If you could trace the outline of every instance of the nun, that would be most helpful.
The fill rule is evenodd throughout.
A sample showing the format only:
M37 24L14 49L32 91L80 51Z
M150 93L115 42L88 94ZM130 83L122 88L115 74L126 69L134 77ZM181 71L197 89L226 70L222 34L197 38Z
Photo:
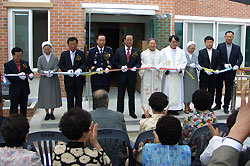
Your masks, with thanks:
M184 113L188 114L190 111L192 114L193 110L190 107L190 103L192 100L192 93L198 89L198 79L197 75L196 64L198 64L198 58L194 53L196 45L194 41L189 41L186 46L186 56L187 62L186 71L188 71L193 77L193 78L186 72L185 71L184 78L184 100L185 108Z
M58 58L53 54L52 49L52 44L48 41L46 41L42 43L42 51L43 55L41 55L38 59L37 68L38 66L38 73L41 74L40 77L39 87L38 96L38 108L40 108L45 109L46 113L44 120L55 120L54 111L54 109L62 106L62 103L60 85L58 75L53 73L58 71ZM51 110L49 114L49 109Z

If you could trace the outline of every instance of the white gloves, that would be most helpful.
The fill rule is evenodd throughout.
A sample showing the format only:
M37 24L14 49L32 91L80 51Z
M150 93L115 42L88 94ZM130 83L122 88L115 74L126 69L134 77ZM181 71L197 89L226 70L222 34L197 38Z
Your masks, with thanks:
M233 68L233 70L238 70L239 68L238 64L237 66L236 64Z
M159 65L154 68L159 71L160 71L161 66Z
M191 63L190 66L192 68L196 68L196 64L195 63Z
M97 68L96 71L100 73L97 74L103 74L103 72L99 72L103 70L103 68Z
M82 71L80 68L78 69L73 73L76 75L77 78L81 73Z
M45 71L42 73L46 74L46 77L51 77L54 75L51 76L50 71Z
M199 71L203 69L202 68L200 65L197 65L197 68Z
M136 71L136 67L134 67L130 70L134 72Z
M30 73L29 76L30 79L33 79L34 78L34 74L32 73Z
M212 75L213 73L209 71L205 70L205 73L208 75Z
M109 72L109 68L106 68L105 71L106 74L110 73Z
M180 67L177 67L176 70L176 72L180 73L182 71Z
M70 77L74 77L74 73L73 69L69 70L66 72L70 74L69 75Z
M127 72L127 66L126 65L121 67L122 71L123 72Z
M19 73L18 74L20 79L25 80L26 78L25 73L23 72Z
M226 64L223 66L227 69L232 67L231 64Z
M217 70L213 73L215 74L219 74L220 73L219 70Z

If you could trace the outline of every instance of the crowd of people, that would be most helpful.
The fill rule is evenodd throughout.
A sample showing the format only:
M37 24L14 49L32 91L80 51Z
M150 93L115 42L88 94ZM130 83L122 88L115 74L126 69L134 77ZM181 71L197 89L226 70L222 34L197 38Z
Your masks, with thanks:
M214 96L216 90L215 107L207 109L211 112L220 109L222 104L221 100L222 96L223 81L225 81L225 95L223 108L225 113L229 113L229 105L231 98L231 91L236 72L239 68L243 59L239 46L232 43L234 36L234 32L228 30L225 34L225 42L218 45L217 49L213 49L214 41L213 37L209 36L205 37L204 41L206 48L199 50L198 56L194 54L196 43L193 41L188 42L184 51L179 46L179 37L175 35L169 36L169 45L160 51L157 48L157 41L153 38L148 39L148 49L142 52L133 47L134 39L133 34L126 34L123 39L124 45L116 50L114 56L112 48L106 46L106 36L100 33L96 38L96 46L90 49L88 52L87 60L84 52L78 49L78 39L74 37L68 38L67 42L69 49L61 53L60 61L53 53L52 45L48 40L42 43L42 54L38 59L38 72L40 76L38 99L38 107L45 109L46 113L45 120L55 120L54 109L62 106L60 86L57 71L60 69L64 74L64 81L67 100L67 110L76 106L82 108L82 95L85 82L85 77L82 73L87 71L98 72L95 74L91 75L91 83L92 95L96 90L103 89L109 92L110 86L110 70L115 69L120 69L117 83L118 87L117 102L117 111L124 113L124 96L127 89L128 95L129 115L133 118L137 118L135 107L135 94L137 78L136 73L137 69L141 80L141 105L147 109L152 114L150 107L147 102L150 95L155 92L162 92L169 97L169 114L178 115L178 111L184 110L186 114L194 112L190 107L191 97L192 93L199 88L207 90ZM4 71L10 83L9 88L9 93L11 104L10 113L16 113L19 103L21 112L26 117L28 95L30 92L28 78L32 80L34 75L27 62L22 59L23 49L16 47L12 49L13 59L4 64ZM225 72L219 72L224 69L232 69ZM95 105L93 101L93 109L95 109ZM9 76L12 74L16 74L16 76Z
M228 107L231 99L231 90L236 71L240 66L243 59L239 47L232 43L234 35L233 31L226 31L225 36L225 43L219 44L217 49L213 49L214 38L210 36L205 37L204 41L206 48L200 50L198 56L194 54L196 45L194 41L187 42L185 51L178 47L179 43L179 37L175 35L169 37L169 46L159 51L157 47L157 41L152 38L148 40L148 49L142 52L133 47L133 34L124 35L124 46L116 50L114 56L112 48L105 46L106 37L100 33L96 38L97 45L89 50L87 60L84 52L77 49L78 41L75 37L68 38L67 42L69 49L61 53L60 61L53 53L52 45L48 40L42 43L42 54L38 59L38 72L40 76L38 99L38 107L46 110L45 120L55 120L54 109L62 106L61 91L57 72L59 68L64 75L64 82L67 99L67 111L60 120L59 128L63 135L69 139L68 143L60 143L55 146L52 160L54 165L85 165L89 164L102 165L112 165L112 161L102 148L97 139L97 128L112 128L127 131L123 113L124 109L124 97L127 89L129 100L129 115L136 120L135 105L136 71L139 70L138 74L141 78L141 104L144 112L143 118L140 122L140 132L154 130L155 142L143 145L135 153L137 162L143 165L191 165L191 156L195 155L196 147L190 147L186 145L177 145L180 139L188 141L195 130L207 124L214 136L207 148L201 156L201 161L207 165L218 165L228 162L228 158L234 160L230 163L237 166L243 143L249 148L249 144L244 142L250 133L249 125L250 113L250 104L245 102L245 89L242 90L242 97L241 107L234 124L229 127L230 131L227 138L218 138L218 130L213 128L210 124L216 123L216 117L213 111L220 109L222 104L221 100L223 83L225 81L225 95L223 109L225 114L229 113ZM13 59L4 64L4 72L11 83L9 87L9 93L11 105L9 117L3 120L1 132L6 142L6 146L0 149L0 163L12 165L20 165L31 163L35 165L41 165L40 160L36 153L31 152L21 148L28 137L29 125L26 118L28 96L30 92L28 79L32 80L34 75L27 62L22 59L23 49L16 47L12 49ZM91 76L91 85L93 100L93 110L89 112L82 109L82 95L85 82L85 77L82 73L89 70L97 73ZM109 109L110 70L120 68L118 82L117 107L116 112ZM120 165L125 165L127 158L127 151L122 143L117 150ZM184 109L184 113L189 114L182 124L178 118L173 116ZM214 101L214 94L216 90L215 108L211 108ZM19 103L21 115L17 115ZM194 105L195 111L190 106L191 101ZM222 73L222 69L231 69ZM228 117L234 116L236 111ZM86 145L91 144L93 149ZM222 154L224 150L229 153ZM221 144L213 143L217 141ZM242 157L247 161L246 157ZM21 130L18 129L23 126Z
M126 131L125 121L122 113L108 109L108 92L104 90L97 90L94 94L95 105L96 109L89 112L77 107L72 108L64 114L59 123L59 129L64 136L69 140L68 143L59 142L54 148L52 160L53 165L112 165L112 161L103 149L98 141L98 128L112 128ZM193 132L201 126L197 125L192 126L192 130L185 128L186 123L182 124L178 118L172 115L167 115L168 108L168 97L162 92L155 92L150 97L149 102L153 112L152 118L146 109L145 112L146 120L140 121L140 127L144 126L144 131L153 129L154 139L152 143L141 144L139 150L134 150L136 163L143 165L175 165L182 166L191 165L193 150L195 147L179 144L184 132ZM210 141L207 147L200 157L202 163L209 166L220 165L240 166L250 164L250 140L249 142L250 130L249 126L250 120L250 97L248 97L248 102L246 102L245 95L245 86L242 90L241 103L240 109L235 111L228 117L227 122L229 133L227 137L220 136L220 132L211 125L212 122L206 121L213 136ZM12 113L9 117L5 118L1 127L1 133L6 143L5 146L0 148L0 165L42 165L41 160L37 153L24 149L23 146L27 140L29 131L29 125L28 120L22 115ZM204 109L208 108L211 104L212 98L208 91L202 90L196 90L193 94L192 99L198 112L194 111L194 117L199 121L203 121ZM128 159L127 150L121 142L116 149L116 155L119 159L117 165L126 165ZM210 104L206 104L206 100L210 100ZM165 100L156 100L164 97ZM203 113L198 113L199 109ZM204 95L202 99L198 98Z

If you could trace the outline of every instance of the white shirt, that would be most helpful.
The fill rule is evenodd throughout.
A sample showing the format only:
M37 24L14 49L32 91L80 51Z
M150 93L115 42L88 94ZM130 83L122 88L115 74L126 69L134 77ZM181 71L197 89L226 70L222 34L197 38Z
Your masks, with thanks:
M131 56L132 47L132 45L129 49L129 52ZM128 48L125 44L125 52L127 55L127 50Z
M72 52L70 49L70 56L72 64L73 67L74 63L75 55L76 51Z
M207 49L207 50L209 57L210 62L211 64L212 56L212 49Z
M97 47L99 51L100 54L103 53L104 49L104 48L105 47L101 48L97 45Z
M192 53L191 55L188 51L187 54L188 54L191 61L192 58Z
M209 162L212 157L213 152L221 146L223 145L232 147L239 151L241 151L242 149L242 145L236 141L229 138L225 138L217 136L213 136L213 137L209 142L208 146L207 147L201 155L200 158L201 162L205 165L208 165ZM249 140L250 142L250 138L248 137L243 143L243 150L246 149L249 147L250 147Z
M51 55L52 54L48 55L44 55L46 59L47 62L49 62Z

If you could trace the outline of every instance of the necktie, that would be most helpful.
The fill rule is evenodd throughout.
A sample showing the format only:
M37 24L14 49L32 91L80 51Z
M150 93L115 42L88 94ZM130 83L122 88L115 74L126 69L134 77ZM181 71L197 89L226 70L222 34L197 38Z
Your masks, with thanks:
M127 48L127 52L126 56L127 58L127 62L129 62L130 54L130 50L131 49Z
M103 49L101 47L100 51L101 55L103 53Z

